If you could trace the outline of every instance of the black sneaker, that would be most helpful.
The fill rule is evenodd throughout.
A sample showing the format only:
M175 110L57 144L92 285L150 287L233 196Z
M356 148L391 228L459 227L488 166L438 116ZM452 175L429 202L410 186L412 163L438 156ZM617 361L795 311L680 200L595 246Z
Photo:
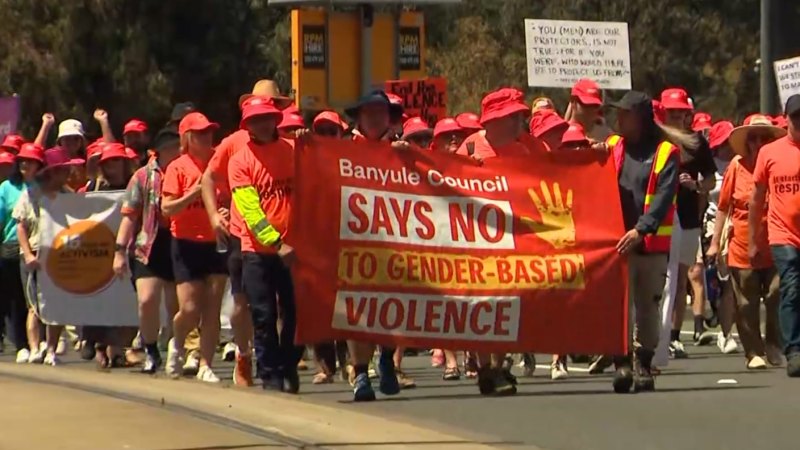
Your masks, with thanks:
M631 368L631 360L630 355L626 357L614 357L615 372L612 383L613 388L616 393L629 393L634 381L633 372Z
M508 371L504 369L496 369L494 372L494 390L493 394L497 396L508 396L517 394L516 382L516 378Z
M84 341L80 351L80 357L82 360L89 361L93 360L95 357L95 342Z
M490 368L481 367L478 370L477 382L481 395L493 395L495 392L495 379Z
M637 350L634 365L634 374L635 378L634 383L634 392L650 392L655 390L654 378L652 374L651 367L652 360L654 353L653 351L641 349Z
M275 372L270 374L266 374L264 378L262 378L262 389L266 391L280 392L284 392L284 378Z
M787 356L787 376L792 377L800 377L800 353L792 353Z
M296 394L299 392L300 384L299 374L298 374L297 370L289 370L283 373L283 388L284 392L292 394Z

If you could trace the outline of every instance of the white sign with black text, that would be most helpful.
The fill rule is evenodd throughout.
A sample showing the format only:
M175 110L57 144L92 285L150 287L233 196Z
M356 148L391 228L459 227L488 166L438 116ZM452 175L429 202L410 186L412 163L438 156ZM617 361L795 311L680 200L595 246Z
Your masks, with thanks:
M800 56L788 59L780 60L774 62L774 68L777 85L781 103L781 108L783 109L789 97L795 94L800 94Z
M545 87L568 88L573 86L578 79L588 78L597 82L602 89L631 90L631 65L627 22L602 22L525 19L528 84L532 87Z

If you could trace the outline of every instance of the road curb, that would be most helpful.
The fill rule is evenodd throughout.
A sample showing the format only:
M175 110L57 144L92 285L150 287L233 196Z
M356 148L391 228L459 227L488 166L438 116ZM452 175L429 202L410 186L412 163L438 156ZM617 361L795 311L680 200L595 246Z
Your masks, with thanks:
M323 448L334 449L351 447L360 449L377 448L381 450L407 448L478 450L494 447L447 433L373 415L309 402L301 396L255 392L202 384L202 383L132 374L112 374L71 369L67 367L56 368L8 363L0 363L0 375L25 381L56 385L157 407L161 407L274 440L295 448Z

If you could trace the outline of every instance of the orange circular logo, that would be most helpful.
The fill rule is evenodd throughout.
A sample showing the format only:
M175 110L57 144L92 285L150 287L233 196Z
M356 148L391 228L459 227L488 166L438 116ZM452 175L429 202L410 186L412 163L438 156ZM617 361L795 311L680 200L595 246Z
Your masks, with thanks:
M75 223L58 233L51 244L51 249L46 260L46 270L53 283L61 289L72 294L85 295L94 293L108 286L113 280L114 275L112 266L113 262L115 243L115 234L104 223L88 220L84 220Z

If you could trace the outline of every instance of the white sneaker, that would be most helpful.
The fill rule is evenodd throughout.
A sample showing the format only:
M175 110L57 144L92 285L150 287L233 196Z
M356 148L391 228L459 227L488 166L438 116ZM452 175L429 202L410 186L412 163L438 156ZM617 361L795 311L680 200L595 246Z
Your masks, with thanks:
M184 375L195 375L199 373L200 363L200 359L192 355L186 357L182 369Z
M43 353L43 354L47 352L47 345L45 341L41 341L39 345L39 351Z
M16 363L19 364L27 363L30 359L31 355L30 351L26 348L19 350L16 355Z
M223 360L229 362L235 361L237 348L237 345L232 342L228 342L224 347L223 352Z
M171 339L168 344L167 356L165 366L165 372L168 376L177 378L183 375L182 370L183 362L183 358L180 351L175 346L174 339Z
M215 375L212 369L208 366L203 366L199 368L196 377L196 379L203 382L212 383L219 383L220 379Z
M559 380L568 379L569 375L566 365L561 361L556 361L558 362L553 363L551 367L551 380Z
M669 351L671 355L674 359L685 359L689 357L683 345L680 341L676 340L669 343Z
M736 341L731 334L725 339L725 343L721 349L722 353L727 354L737 353L739 349L738 350L738 345Z
M767 368L766 362L759 356L755 356L749 360L747 364L747 369L752 370L762 370Z
M64 355L66 352L67 345L66 340L62 337L59 341L57 345L56 351L56 355Z
M28 363L33 364L42 364L44 360L45 356L45 352L40 350L35 350L37 351L30 352L30 355L28 359Z
M43 361L44 365L55 367L61 364L60 360L56 354L51 352L48 352Z

